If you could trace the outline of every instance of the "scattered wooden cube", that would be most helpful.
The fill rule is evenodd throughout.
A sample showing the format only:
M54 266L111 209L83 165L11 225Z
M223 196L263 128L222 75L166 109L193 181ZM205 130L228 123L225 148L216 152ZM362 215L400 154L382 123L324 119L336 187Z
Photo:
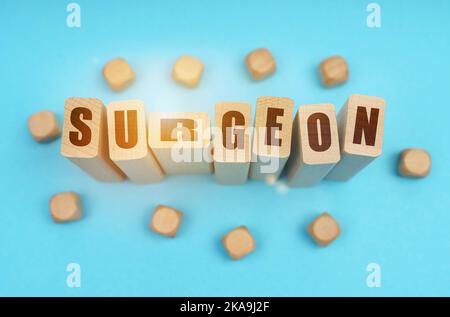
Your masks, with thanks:
M400 158L398 167L398 171L400 175L410 177L424 177L428 175L430 171L431 167L431 157L427 151L422 149L406 149L400 153Z
M61 192L51 197L50 202L50 209L51 215L54 221L58 223L63 222L67 222L77 220L81 218L81 206L79 196L74 192Z
M194 57L185 55L178 58L175 63L173 67L172 74L173 79L177 82L183 85L191 88L195 88L198 84L201 78L204 68L203 63L198 59Z
M225 235L222 240L223 244L229 255L232 259L236 260L247 255L255 249L255 242L253 238L248 229L244 226L241 226L234 229Z
M342 83L348 80L349 72L347 63L345 59L339 56L333 56L324 60L320 64L320 73L322 82L325 86L329 87L337 85Z
M134 82L135 78L135 74L133 70L126 60L122 58L118 58L110 61L104 66L103 71L103 75L110 87L115 91L119 91L123 90L129 86Z
M57 119L54 113L51 111L45 110L47 111L43 111L35 113L29 118L28 123L29 130L33 138L38 142L46 142L52 140L56 138L60 135L60 131Z
M153 231L162 235L169 237L175 237L181 223L181 218L182 220L183 213L171 207L163 205L158 205L155 209L154 213L151 220L150 227Z
M326 212L324 212L313 221L308 227L308 232L317 243L322 246L326 246L336 239L340 233L340 228L338 223Z
M270 75L275 72L276 68L276 64L275 60L273 56L269 50L265 48L259 48L249 53L246 58L246 63L249 71L251 75L254 80L262 80Z

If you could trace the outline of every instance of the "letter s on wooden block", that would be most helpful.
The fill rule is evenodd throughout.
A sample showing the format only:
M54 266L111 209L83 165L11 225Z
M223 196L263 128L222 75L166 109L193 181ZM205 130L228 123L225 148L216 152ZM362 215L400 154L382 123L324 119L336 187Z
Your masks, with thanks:
M293 108L294 103L292 99L275 97L260 97L257 101L254 128L254 132L252 150L252 161L249 174L252 179L268 180L278 178L290 155Z
M138 100L123 101L113 102L108 105L107 111L110 157L134 183L151 183L163 180L164 174L160 166L148 146L147 141L147 133L145 109L143 102Z
M292 137L291 154L286 167L290 187L299 187L314 186L320 182L340 159L339 141L335 107L331 104L313 104L309 105L304 105L300 107L294 120Z
M209 115L207 112L172 112L168 113L158 112L151 112L148 118L148 144L159 161L166 174L174 175L185 174L207 174L211 173L213 168L211 150L211 129Z
M385 100L381 98L363 95L351 95L339 113L338 118L341 158L340 162L336 165L326 177L328 179L342 181L346 181L355 175L382 153L383 129L384 131Z
M86 172L98 180L108 182L113 182L122 181L125 177L122 171L111 161L108 151L108 138L106 122L106 110L101 100L93 98L70 98L65 101L64 122L61 145L61 154L77 165Z
M215 178L218 183L231 185L242 184L247 181L250 166L251 156L251 107L248 103L232 102L224 102L216 105L215 112L214 149L214 162Z

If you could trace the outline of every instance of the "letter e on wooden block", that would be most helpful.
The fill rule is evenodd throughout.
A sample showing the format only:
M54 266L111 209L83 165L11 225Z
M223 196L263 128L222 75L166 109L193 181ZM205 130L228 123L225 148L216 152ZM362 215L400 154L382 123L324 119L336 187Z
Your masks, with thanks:
M249 104L236 102L225 102L216 105L215 112L214 149L214 169L217 182L224 184L242 184L247 181L250 166L251 156L251 107Z
M211 173L213 168L211 150L211 131L209 115L207 112L174 112L168 113L154 112L149 114L148 125L148 141L149 145L162 167L166 174L172 175L187 174L207 174Z
M107 110L110 156L111 158L133 182L140 183L151 183L163 180L164 174L148 146L145 108L143 102L138 100L123 101L113 102L108 105Z
M249 174L251 179L269 180L268 179L278 178L290 155L292 126L293 120L293 108L294 104L293 100L288 98L268 97L260 97L257 101L253 136L252 155L252 161Z
M339 141L335 107L331 104L318 104L314 105L304 105L300 107L294 120L292 136L291 154L287 164L287 173L290 187L296 187L314 186L320 182L340 159Z
M326 177L326 179L345 181L349 179L355 175L382 153L382 146L384 125L385 105L385 100L381 98L363 95L351 95L339 113L338 118L338 124L340 143L341 159Z
M99 181L114 182L123 180L125 176L122 172L111 160L109 156L108 145L108 136L106 122L106 111L104 105L99 99L91 98L70 98L65 101L64 122L61 145L61 154L70 160Z

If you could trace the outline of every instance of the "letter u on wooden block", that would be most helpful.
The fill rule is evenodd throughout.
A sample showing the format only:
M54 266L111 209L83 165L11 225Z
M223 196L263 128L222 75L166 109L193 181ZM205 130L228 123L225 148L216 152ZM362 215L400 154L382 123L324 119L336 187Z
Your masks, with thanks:
M287 164L287 172L289 185L293 187L302 187L313 186L319 183L329 172L340 159L339 141L335 107L331 104L318 104L314 105L304 105L300 107L294 120L292 136L291 155Z
M123 101L113 102L108 105L107 110L110 156L113 161L118 165L131 181L138 183L151 183L160 181L164 178L164 174L148 146L145 108L143 102L138 100Z
M251 156L251 107L249 104L236 102L225 102L216 105L215 112L214 149L214 166L216 181L222 184L242 184L247 181L250 166Z
M250 168L250 178L255 179L270 180L268 179L278 178L290 155L292 126L293 118L293 100L288 98L268 97L260 97L257 101L254 128L254 132L252 150L252 162Z
M106 110L101 100L93 98L70 98L65 101L64 120L61 148L61 154L70 160L99 181L112 182L122 181L125 177L121 170L111 161L108 151L108 136L106 122Z
M338 118L338 123L340 142L341 159L326 177L326 179L345 181L349 179L355 175L382 153L382 147L384 124L385 104L385 100L381 98L363 95L351 95L339 113Z
M168 113L154 112L149 114L148 125L148 143L166 174L174 175L185 174L207 174L211 173L213 168L211 152L211 129L209 115L207 112L172 112Z

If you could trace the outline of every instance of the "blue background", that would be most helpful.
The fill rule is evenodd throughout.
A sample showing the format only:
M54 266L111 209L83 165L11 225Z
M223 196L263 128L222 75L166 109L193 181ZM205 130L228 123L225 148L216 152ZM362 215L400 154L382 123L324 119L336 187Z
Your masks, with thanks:
M450 65L450 1L378 1L382 10L382 28L373 29L366 27L367 1L106 1L80 0L82 25L78 30L66 27L66 1L32 1L2 0L0 4L1 64L0 79L2 119L1 133L0 295L79 295L242 296L358 295L363 296L398 295L450 295L450 197L448 188L450 155L447 129L450 116L448 101ZM95 181L59 154L60 140L44 145L34 143L27 129L27 119L33 112L52 108L62 119L64 99L71 96L98 97L106 103L138 97L144 101L148 111L207 111L213 116L215 103L221 101L244 101L254 105L257 97L264 95L292 97L296 104L331 102L339 108L353 92L385 97L387 102L383 155L347 183L324 182L311 189L285 189L283 182L273 185L253 181L243 186L231 187L217 185L212 176L169 177L160 184L141 186L130 183L106 184ZM396 176L397 153L407 147L425 147L433 156L433 168L429 177L417 181ZM53 224L47 203L54 192L76 190L82 195L85 217L79 222L62 225ZM103 63L117 56L126 57L137 73L137 83L122 93L113 93L101 77ZM178 236L174 239L161 238L147 228L154 207L161 203L172 205L186 214ZM241 224L248 226L257 241L257 251L240 261L231 262L219 241L224 233ZM205 71L198 89L191 90L178 86L170 78L172 63L180 54L192 54L205 62ZM344 232L329 248L318 248L305 233L306 225L317 215L326 209L337 219ZM351 76L349 82L337 88L325 89L320 85L317 68L321 59L339 53L349 61ZM251 81L243 61L247 53L256 47L269 47L276 59L279 68L272 78L259 82ZM71 261L81 264L81 288L71 289L66 286L66 267ZM382 271L382 288L368 288L366 267L370 262L380 263Z

